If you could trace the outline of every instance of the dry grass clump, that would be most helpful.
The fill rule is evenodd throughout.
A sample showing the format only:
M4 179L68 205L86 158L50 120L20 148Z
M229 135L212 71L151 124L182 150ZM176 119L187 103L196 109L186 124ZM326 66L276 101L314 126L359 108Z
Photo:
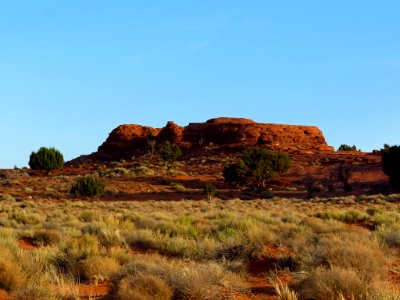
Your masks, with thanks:
M238 276L222 268L219 264L210 262L208 263L198 263L192 261L186 262L175 260L168 260L157 255L145 255L129 263L122 267L120 273L114 279L115 282L119 282L130 276L136 277L141 274L154 275L163 280L172 290L174 299L227 299L227 292L238 289L241 281Z
M368 284L353 270L345 269L338 267L333 267L329 269L323 268L318 268L309 273L301 274L300 279L294 286L298 294L298 299L313 300L396 300L400 299L400 295L382 282L373 282L372 284Z
M278 279L276 283L275 282L274 287L277 299L280 300L297 300L298 298L298 294L294 291L289 288L288 285L284 284Z
M325 236L317 240L315 244L306 244L299 248L295 259L300 263L301 269L308 270L322 266L328 268L333 267L338 267L349 270L355 271L362 280L366 282L372 282L382 276L384 270L385 258L376 241L371 239L367 236L362 237L362 232L367 233L361 230L357 232L343 232L339 234Z
M128 276L124 278L120 281L118 285L118 289L116 293L116 299L121 300L168 300L172 298L173 292L171 288L160 278L156 276L148 274L140 274L136 276Z
M395 225L384 226L384 225L379 227L377 231L375 233L377 237L389 246L392 247L396 247L400 246L400 224L393 224Z
M24 285L26 281L27 276L26 274L18 263L6 249L1 249L0 252L0 287L8 291L12 291Z
M12 299L13 300L44 300L42 299L51 300L59 300L60 298L56 296L54 292L50 289L46 287L39 285L32 286L34 285L31 286L22 288L14 293L13 292Z
M79 271L80 276L82 280L93 281L108 279L115 274L120 270L120 266L118 262L113 258L108 257L104 257L96 255L80 261L78 265Z
M96 211L92 210L88 210L81 212L79 216L78 217L79 220L83 222L93 222L99 220L100 216L99 215Z
M359 277L356 271L337 267L333 267L329 269L323 268L318 268L307 274L300 280L296 286L297 291L300 299L311 300L337 300L340 294L345 299L366 299L371 290L369 286Z
M243 276L247 275L249 261L270 261L279 270L285 270L289 278L295 278L294 283L276 284L275 289L279 299L294 300L298 292L298 299L353 299L358 300L399 299L395 293L383 292L389 285L384 282L393 279L386 276L388 269L398 267L386 262L387 253L380 246L386 244L394 248L400 245L400 220L399 205L395 203L378 204L360 203L344 204L340 197L333 201L306 201L291 199L242 201L237 199L224 201L184 201L64 202L3 202L0 211L0 286L9 290L20 299L77 299L78 291L71 292L79 281L91 282L109 278L112 282L112 296L121 299L224 299L229 298L244 290ZM19 249L19 237L29 237L40 247L27 251ZM376 230L361 229L367 223L379 226ZM170 290L169 294L156 294ZM389 249L394 256L394 249Z
M54 245L60 243L64 238L64 236L62 232L58 230L54 229L43 229L36 231L33 235L31 240L34 245L41 246L45 246Z
M74 260L78 260L87 258L91 256L97 255L99 252L99 244L98 240L96 236L90 235L84 234L86 235L79 236L68 241L64 246L64 250L67 256Z

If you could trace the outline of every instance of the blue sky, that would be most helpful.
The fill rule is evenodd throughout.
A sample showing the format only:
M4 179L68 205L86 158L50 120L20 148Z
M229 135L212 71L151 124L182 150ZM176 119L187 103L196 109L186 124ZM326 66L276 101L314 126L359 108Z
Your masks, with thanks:
M67 1L21 0L0 2L0 97L1 101L0 136L2 143L0 154L0 168L26 166L30 152L42 146L53 146L61 150L67 160L96 150L112 129L121 124L132 123L161 127L170 119L181 125L220 116L247 117L259 122L316 125L323 130L328 143L336 147L343 143L354 144L364 150L380 148L384 143L400 144L399 118L400 114L400 1L353 0L319 1L271 1L267 0L239 1L226 0L180 1L173 0L133 1L71 0Z

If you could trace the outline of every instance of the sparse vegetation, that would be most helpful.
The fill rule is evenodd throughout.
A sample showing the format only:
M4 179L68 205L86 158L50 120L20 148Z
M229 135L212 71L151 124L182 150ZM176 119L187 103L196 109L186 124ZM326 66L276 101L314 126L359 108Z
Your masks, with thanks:
M64 164L64 159L62 153L54 148L50 148L42 147L36 152L32 152L29 161L29 165L32 170L52 170L62 168Z
M22 300L30 294L47 299L60 299L62 294L75 299L79 293L74 290L78 282L89 284L108 282L113 285L111 296L117 299L129 299L134 296L143 299L216 299L249 293L247 278L251 269L246 266L263 259L273 262L277 278L270 283L271 289L275 289L278 299L351 299L352 295L357 299L398 299L399 295L392 289L385 274L397 266L392 267L398 258L390 248L396 249L400 243L398 232L400 224L400 213L397 204L391 202L400 195L378 196L387 204L374 204L377 196L372 196L303 200L282 198L278 201L255 200L251 201L230 200L209 202L205 201L85 202L67 201L61 205L52 201L23 205L16 201L4 202L9 208L3 207L0 216L8 220L0 230L0 287L10 291ZM20 251L18 241L22 238L25 243L32 241L31 251ZM377 229L373 231L361 228L361 224L375 224ZM343 209L342 203L354 199L352 209ZM356 204L358 200L366 201L372 205ZM35 222L30 221L33 215L37 216ZM329 203L329 211L324 204Z
M365 170L364 164L377 166L380 158L375 155L337 153L325 158L322 154L301 155L301 161L294 156L293 168L287 176L277 177L289 164L284 158L275 170L277 175L261 171L269 157L255 150L239 157L237 152L223 157L214 157L215 148L208 146L194 151L209 151L210 155L202 155L179 161L166 163L148 155L129 160L120 160L66 168L52 176L42 176L42 172L33 172L21 170L0 170L1 203L0 214L0 288L8 291L14 299L83 299L83 289L100 287L113 299L213 299L226 299L262 297L266 294L252 295L255 281L268 287L269 293L279 299L359 299L365 300L398 299L398 248L400 244L400 225L399 194L360 195L360 190L369 188L358 181L360 170ZM78 186L76 182L90 177L100 179L107 184L107 192L101 199L72 199L68 192L75 190L74 194L86 197L92 197L82 191L93 190L96 184L88 184L93 188ZM344 196L342 189L333 189L345 181L337 179L341 160L357 174L353 182L345 171L347 181L354 189L354 194ZM249 186L240 187L224 184L221 172L224 165L234 169L226 174L236 179L230 181ZM215 185L218 185L218 198L208 202L215 194ZM304 202L307 192L312 193L312 197ZM316 164L309 165L310 158L316 159ZM318 172L327 166L329 173ZM303 180L309 171L310 181ZM90 298L101 297L90 292ZM294 174L302 174L294 180Z

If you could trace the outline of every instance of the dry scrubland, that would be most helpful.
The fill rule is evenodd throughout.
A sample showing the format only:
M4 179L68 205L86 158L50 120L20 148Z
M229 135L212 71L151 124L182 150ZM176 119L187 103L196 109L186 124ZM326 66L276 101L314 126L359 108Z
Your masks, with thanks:
M67 200L63 201L17 201L11 195L2 194L0 209L0 285L4 299L101 299L153 299L378 299L399 299L400 265L399 249L400 241L400 195L354 196L310 200L273 198L269 200L232 200L194 201L190 200L174 201L116 202Z
M0 299L28 300L43 299L119 299L123 300L148 299L241 299L300 299L357 300L400 299L400 195L362 195L388 186L387 177L382 173L379 157L362 154L320 156L321 162L314 165L315 155L297 155L287 175L268 184L268 189L241 188L224 183L222 173L223 167L237 158L237 154L220 155L198 155L173 163L160 162L157 157L105 163L70 163L64 168L52 171L16 170L0 170ZM79 176L91 174L105 183L106 193L93 199L70 195L70 191ZM353 196L345 192L341 182L333 181L333 192L324 181L343 159L354 169ZM307 193L303 178L309 173L314 175L314 199L304 200ZM217 197L205 202L204 187L207 182L217 187Z

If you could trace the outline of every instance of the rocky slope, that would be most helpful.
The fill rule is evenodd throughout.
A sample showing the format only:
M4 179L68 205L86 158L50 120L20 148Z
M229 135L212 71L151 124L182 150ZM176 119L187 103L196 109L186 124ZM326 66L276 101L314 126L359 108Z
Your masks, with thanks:
M160 129L151 127L132 124L121 125L113 130L105 142L98 148L98 152L92 154L92 158L105 159L125 159L144 154L148 152L152 140L158 145L166 141L178 143L182 148L190 149L208 145L216 145L223 147L264 146L275 150L281 150L291 152L306 152L333 151L332 147L328 146L322 133L316 126L303 126L257 123L249 119L235 118L218 118L211 119L203 123L192 123L183 127L178 125L171 121L166 124L166 126Z

